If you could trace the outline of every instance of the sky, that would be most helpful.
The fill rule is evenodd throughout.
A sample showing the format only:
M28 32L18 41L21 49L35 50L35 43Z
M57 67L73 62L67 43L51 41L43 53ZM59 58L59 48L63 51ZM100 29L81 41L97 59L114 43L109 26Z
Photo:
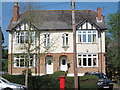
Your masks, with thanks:
M29 1L34 2L70 2L72 0L0 0L3 2L11 2L9 1L13 2L17 1L18 2L23 2L21 1L27 2L31 2ZM73 0L76 2L116 2L120 1L120 0Z
M118 0L114 0L114 3L113 1L112 3L113 0L110 0L109 1L109 2L76 2L75 5L76 8L75 9L79 10L83 10L90 9L96 11L98 7L102 8L102 14L106 17L109 15L107 14L114 13L117 11L118 11ZM2 23L0 25L2 25L2 30L4 34L5 40L4 46L5 44L7 47L8 43L8 32L6 32L6 30L11 19L13 15L13 10L14 2L7 2L8 1L6 0L5 0L1 2L3 3L2 4L2 10L0 10L0 11L2 15L0 15L0 16L2 20L0 20ZM71 8L71 3L69 2L40 2L40 4L43 8L45 10L70 10ZM99 1L97 0L90 0L93 1ZM106 0L103 1L107 1L109 0ZM84 1L88 1L86 0L84 0ZM20 0L16 0L18 1ZM66 1L68 0L64 0ZM83 1L81 0L79 0L81 1ZM6 1L5 3L4 1Z

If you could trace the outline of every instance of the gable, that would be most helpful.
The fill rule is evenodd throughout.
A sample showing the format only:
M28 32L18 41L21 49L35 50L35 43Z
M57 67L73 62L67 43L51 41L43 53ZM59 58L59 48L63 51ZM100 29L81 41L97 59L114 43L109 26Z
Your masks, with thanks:
M17 31L24 30L24 31L29 30L30 27L30 30L37 30L37 28L35 28L31 23L29 26L28 22L27 22L24 20L22 21L15 26L14 29L15 30Z
M99 30L101 28L95 24L91 21L87 19L84 20L80 23L78 24L76 28L80 30Z

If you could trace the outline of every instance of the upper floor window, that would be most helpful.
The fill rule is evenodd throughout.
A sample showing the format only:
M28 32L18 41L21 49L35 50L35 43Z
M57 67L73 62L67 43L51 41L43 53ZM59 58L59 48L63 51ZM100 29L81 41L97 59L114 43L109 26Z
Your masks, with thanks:
M28 60L28 65L29 67L34 67L35 65L35 55L30 55L29 60L27 58L27 56L25 55L16 55L14 58L14 67L26 67L27 65L26 66L27 61Z
M95 31L77 31L78 39L78 43L96 43L97 41L97 31L93 30Z
M45 48L46 46L50 46L50 34L44 34L44 44Z
M63 46L68 46L68 34L64 33L66 34L63 34Z
M97 67L98 65L98 55L96 54L80 54L77 56L78 62L78 67Z
M21 32L15 32L15 43L20 44L24 44L30 42L28 43L34 44L35 42L35 32L31 32L23 31Z

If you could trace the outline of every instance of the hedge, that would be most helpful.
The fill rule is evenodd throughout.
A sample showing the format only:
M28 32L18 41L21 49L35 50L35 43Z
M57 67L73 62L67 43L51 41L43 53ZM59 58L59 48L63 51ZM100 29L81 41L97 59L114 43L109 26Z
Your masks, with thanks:
M37 76L29 76L29 80L28 83L29 81L28 88L29 86L28 90L35 90L46 89L59 90L59 76L64 76L67 74L64 72L57 72L51 75ZM83 76L79 77L79 84L81 89L82 87L82 90L86 89L88 90L90 87L90 89L94 88L94 90L98 89L97 88L97 84L96 84L98 80L98 79L97 77L92 75L93 76L89 75L86 75L88 76ZM25 77L24 75L4 75L3 77L10 81L11 82L20 84L24 85ZM68 89L72 88L70 89L74 88L74 78L72 77L66 77L66 88Z

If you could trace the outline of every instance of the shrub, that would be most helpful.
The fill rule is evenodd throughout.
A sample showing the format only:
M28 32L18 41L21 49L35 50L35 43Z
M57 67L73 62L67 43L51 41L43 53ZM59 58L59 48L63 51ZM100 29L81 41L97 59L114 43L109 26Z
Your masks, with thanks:
M79 86L82 90L85 89L90 89L94 88L92 89L97 90L97 85L98 77L93 75L85 75L87 76L82 76L78 77L79 85ZM74 77L67 77L66 80L66 88L74 88Z
M61 71L59 72L55 72L55 73L51 75L37 76L29 76L28 87L29 87L28 90L35 90L46 89L50 89L54 90L55 88L55 90L59 89L59 83L60 85L59 81L60 83L59 78L60 80L59 76L65 76L66 74L66 72ZM98 77L96 76L86 75L88 76L83 76L79 77L79 85L81 89L82 90L86 89L88 90L90 88L92 90L96 90L97 88L97 84L96 84L98 80ZM24 75L4 75L3 77L10 81L11 82L20 84L24 85L25 77ZM66 82L66 88L69 89L75 88L74 87L74 77L66 77L65 81L66 80L65 84Z
M28 69L28 75L32 75L32 73L31 69ZM22 75L25 75L26 71L26 69L22 71Z

